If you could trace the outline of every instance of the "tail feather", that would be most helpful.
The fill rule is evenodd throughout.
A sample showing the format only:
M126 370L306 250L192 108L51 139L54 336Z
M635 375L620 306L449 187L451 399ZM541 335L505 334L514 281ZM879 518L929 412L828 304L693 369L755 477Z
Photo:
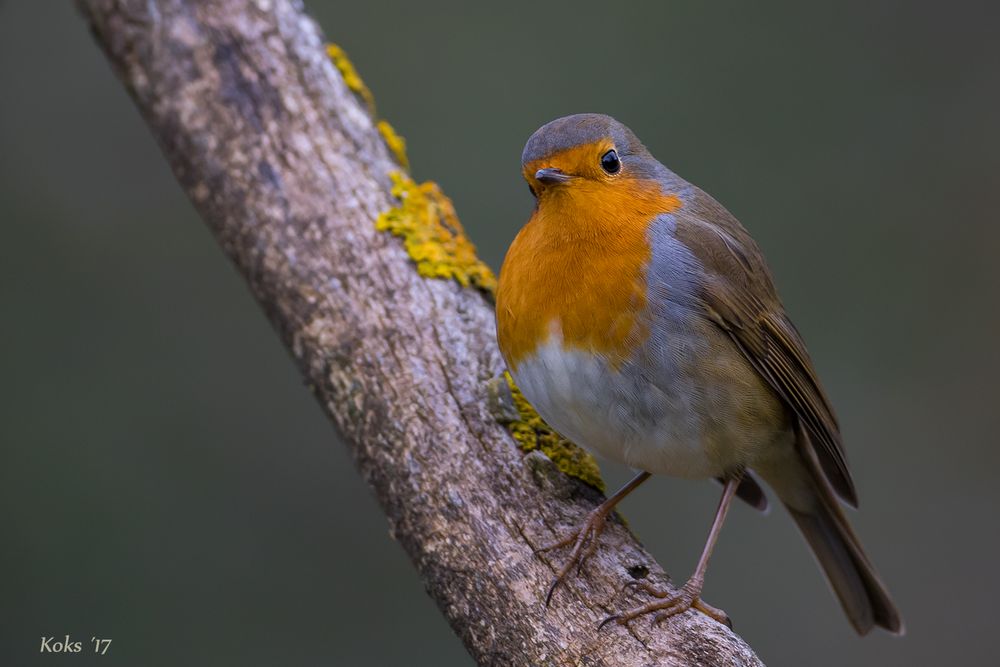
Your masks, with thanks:
M904 626L900 615L874 568L864 553L857 537L847 522L839 506L821 502L813 513L803 513L789 507L789 511L816 557L851 623L859 634L866 635L875 625L895 634L903 634Z
M787 508L816 557L852 625L859 634L864 635L877 626L899 635L905 632L902 618L875 569L864 552L859 539L851 527L840 503L835 496L810 448L799 447L793 452L795 461L786 459L781 465L771 466L764 476Z

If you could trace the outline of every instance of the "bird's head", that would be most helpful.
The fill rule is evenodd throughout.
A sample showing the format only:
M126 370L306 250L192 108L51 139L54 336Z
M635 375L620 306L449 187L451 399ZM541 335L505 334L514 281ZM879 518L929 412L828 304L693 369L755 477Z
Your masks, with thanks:
M599 187L613 188L625 181L655 179L664 168L651 155L629 128L609 116L601 114L576 114L551 121L534 132L527 142L522 155L522 172L534 195L580 187L592 189Z
M540 128L529 138L522 154L522 172L541 210L564 220L591 221L602 226L612 226L623 217L647 216L676 209L680 204L670 185L676 177L653 157L629 128L609 116L601 114L576 114L551 121Z

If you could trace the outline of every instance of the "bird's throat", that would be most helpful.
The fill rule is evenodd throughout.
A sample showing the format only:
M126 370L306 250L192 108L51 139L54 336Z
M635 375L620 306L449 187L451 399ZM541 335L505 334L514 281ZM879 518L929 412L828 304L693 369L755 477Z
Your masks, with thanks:
M647 233L652 220L681 206L676 196L663 194L658 183L638 180L617 182L613 188L605 184L569 183L563 191L545 193L532 217L512 244L502 268L497 299L498 337L504 357L512 368L552 337L558 337L563 346L598 354L617 366L648 336L643 316L646 304L646 269L652 253Z

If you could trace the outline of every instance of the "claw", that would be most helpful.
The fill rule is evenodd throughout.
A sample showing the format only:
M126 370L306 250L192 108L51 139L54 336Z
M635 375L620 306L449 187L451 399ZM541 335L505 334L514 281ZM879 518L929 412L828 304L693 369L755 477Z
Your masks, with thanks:
M550 586L547 592L545 599L545 607L548 608L549 607L554 593L561 579L557 578Z
M605 508L599 507L590 514L579 530L571 533L557 542L535 550L537 553L573 544L568 560L560 570L548 590L545 601L546 607L550 605L555 590L575 565L579 573L582 569L583 562L595 552L598 545L598 539L605 525L608 512Z
M733 629L733 624L731 619L726 612L706 603L698 597L693 603L692 607L709 617L726 626L731 630Z
M549 550L574 544L567 563L562 567L548 590L545 600L546 607L548 607L556 589L576 563L581 568L583 562L593 554L598 545L598 540L609 515L620 501L643 482L650 477L650 473L642 471L618 491L593 510L579 529L552 544L543 546L534 550L536 555Z
M608 624L612 622L621 622L621 614L616 614L607 617L598 625L597 630L598 632L604 628Z

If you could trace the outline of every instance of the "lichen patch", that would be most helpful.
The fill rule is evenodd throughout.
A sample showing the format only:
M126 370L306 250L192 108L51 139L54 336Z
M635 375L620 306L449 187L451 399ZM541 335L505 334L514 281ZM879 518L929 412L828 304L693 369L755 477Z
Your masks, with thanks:
M348 88L360 97L374 116L375 110L375 103L373 95L363 81L344 51L339 45L329 42L326 46L327 55L340 72Z
M465 287L474 287L490 295L495 292L496 279L490 268L477 257L474 246L465 234L451 201L434 182L417 183L402 171L390 173L393 184L392 194L400 204L381 214L375 222L376 229L389 232L403 239L406 252L416 264L419 275L431 278L453 279Z
M409 169L409 164L408 157L406 153L406 143L404 138L396 132L392 126L385 119L377 121L377 128L384 141L398 163L405 169Z
M519 419L507 422L506 426L524 452L539 450L552 460L558 469L568 475L578 479L602 492L606 492L606 487L595 459L587 452L561 436L546 423L519 390L509 372L505 371L504 377L513 397L514 404L519 414Z
M325 46L327 54L342 76L347 87L363 101L372 117L377 117L375 101L373 95L342 48L338 44L329 43ZM401 167L409 170L409 161L405 150L406 146L405 140L385 119L377 121L376 127L391 154Z

